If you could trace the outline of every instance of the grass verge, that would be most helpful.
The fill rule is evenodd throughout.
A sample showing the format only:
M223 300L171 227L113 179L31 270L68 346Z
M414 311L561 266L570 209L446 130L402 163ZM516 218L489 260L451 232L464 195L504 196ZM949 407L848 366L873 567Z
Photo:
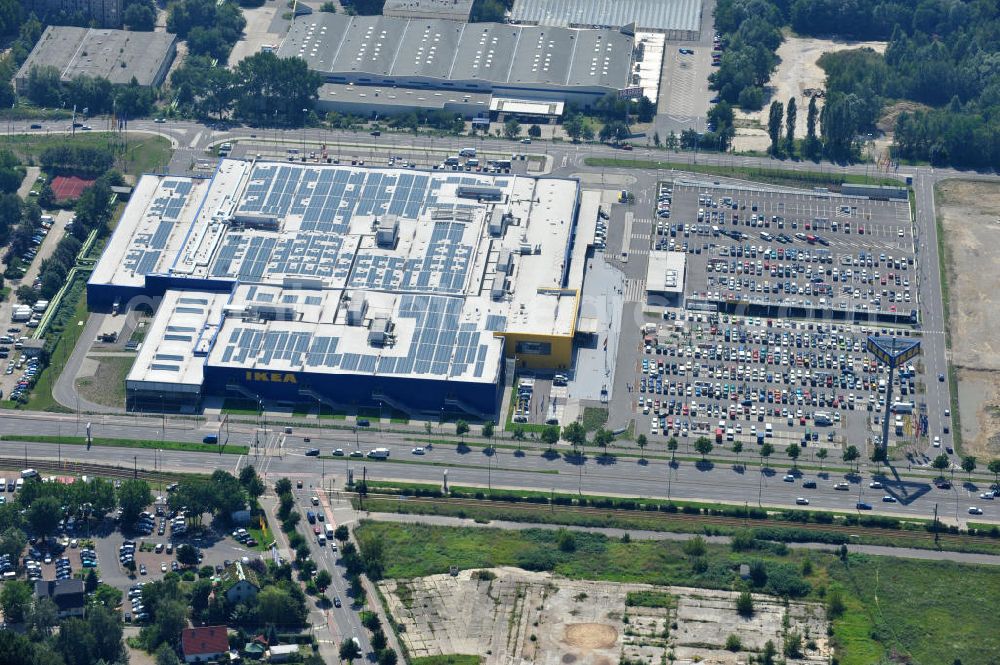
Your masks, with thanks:
M478 665L482 659L477 655L468 655L450 654L448 655L439 655L419 657L414 658L410 661L412 665Z
M115 407L123 407L126 399L125 388L125 382L127 375L134 363L135 357L95 357L91 356L90 359L98 362L98 369L93 376L79 378L76 383L78 391L83 398L94 403Z
M369 481L369 490L389 495L397 494L408 499L368 496L363 506L368 511L447 516L484 522L506 520L540 524L553 524L712 535L732 535L749 528L757 538L782 542L814 542L836 545L845 543L994 554L1000 554L1000 532L991 528L977 529L974 535L953 529L941 530L936 541L929 521L917 520L904 522L890 518L801 510L768 510L679 501L635 500L585 495L581 496L534 491L511 491L451 486L452 498L441 498L439 485L385 481Z
M227 445L221 447L217 445L191 442L168 441L93 437L91 442L93 446L170 450L191 452L229 454L242 455L248 453L250 447L241 445ZM0 435L0 441L11 441L31 443L53 443L65 445L86 445L86 438L73 436L27 435Z
M386 577L408 578L445 573L452 566L464 569L511 565L533 570L548 570L567 578L736 590L750 583L739 580L737 570L748 559L761 561L768 574L766 582L753 590L825 603L833 589L843 595L845 610L832 618L832 640L841 665L870 665L896 653L893 662L937 663L954 662L985 665L1000 649L1000 632L993 629L994 615L984 608L995 607L1000 600L996 569L954 563L853 555L841 559L831 553L763 547L751 553L731 551L728 547L706 543L704 556L689 556L679 541L617 541L598 534L573 533L573 551L561 546L551 530L531 529L517 531L369 522L363 521L355 531L362 550L378 540Z
M652 170L674 170L741 179L769 184L800 187L804 185L837 188L844 184L901 185L901 180L884 177L868 177L861 175L840 173L835 171L793 170L774 168L696 164L677 162L660 162L648 160L632 160L612 158L588 157L584 162L589 166L620 168L634 168Z

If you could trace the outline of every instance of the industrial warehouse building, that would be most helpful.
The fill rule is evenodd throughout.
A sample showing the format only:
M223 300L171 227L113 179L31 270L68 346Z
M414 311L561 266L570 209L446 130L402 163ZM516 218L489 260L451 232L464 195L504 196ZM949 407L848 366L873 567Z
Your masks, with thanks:
M496 415L510 365L567 369L571 364L587 245L576 240L593 236L600 194L581 191L576 180L225 159L211 179L146 175L136 186L126 210L88 284L88 305L96 311L122 311L149 301L157 310L126 383L129 406L197 403L205 394L345 406L385 406L413 413L460 413Z
M134 77L140 86L158 86L163 82L176 53L176 35L158 32L135 32L122 30L48 26L15 76L15 88L23 93L31 68L51 66L59 70L61 80L66 83L80 76L105 78L114 84L129 84Z
M702 0L616 0L612 2L605 0L514 0L510 19L512 23L562 27L592 28L596 27L617 28L631 26L640 31L661 33L671 40L695 40L699 39L702 14Z
M465 23L460 21L319 13L297 18L278 51L280 57L302 57L313 71L321 74L329 85L320 92L319 108L345 111L350 109L337 105L342 100L357 105L357 95L364 94L371 111L387 115L399 111L402 99L422 108L446 108L449 102L461 111L489 110L489 99L573 102L585 107L608 94L615 94L631 85L635 36L618 30L581 30L558 27L522 26L491 23ZM474 96L488 96L485 104Z

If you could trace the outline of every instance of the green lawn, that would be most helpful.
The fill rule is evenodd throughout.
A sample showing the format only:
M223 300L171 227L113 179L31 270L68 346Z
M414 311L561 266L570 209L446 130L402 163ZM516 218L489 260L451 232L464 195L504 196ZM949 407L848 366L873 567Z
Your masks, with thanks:
M65 145L108 148L111 134L104 132L77 132L75 136L64 134L25 134L6 137L4 144L25 162L32 160L37 163L40 155L48 147ZM126 152L116 162L116 167L122 169L126 174L135 175L162 169L169 163L172 153L169 140L158 136L143 136L129 135Z
M407 578L447 572L450 566L466 569L511 565L550 571L571 578L729 589L743 586L735 571L739 563L761 559L769 572L765 592L777 590L769 585L784 578L785 588L816 602L823 602L832 587L843 590L846 612L833 621L833 640L841 665L872 665L895 653L892 662L949 664L959 659L965 665L988 665L1000 651L1000 631L995 630L995 608L1000 601L1000 569L994 567L851 554L845 562L826 552L780 549L766 545L752 553L734 553L727 547L708 544L702 560L708 565L698 573L679 541L639 541L623 542L596 534L574 533L572 552L557 544L563 540L553 530L533 529L515 531L484 528L462 528L363 521L355 531L362 548L377 540L381 542L386 577ZM668 598L633 598L645 602L669 602ZM812 569L807 575L800 571L807 557Z
M735 178L778 185L838 187L843 184L869 184L902 185L901 180L884 177L867 177L863 175L841 173L836 171L821 171L802 168L793 162L786 168L754 167L694 164L679 162L621 159L615 158L587 157L584 162L589 166L600 166L616 168L636 168L650 170L674 170Z
M191 442L127 439L99 437L92 437L92 446L137 448L142 449L154 449L209 453L220 453L219 445ZM17 434L0 436L0 441L34 442L41 443L57 443L65 445L86 445L86 437L70 436L28 435ZM221 454L234 454L238 455L247 454L249 447L242 445L227 445L221 449Z
M593 432L606 425L608 418L608 409L596 407L585 407L582 414L581 422L587 432Z
M419 657L411 659L411 665L477 665L481 662L481 657L477 655L461 655L454 654L450 655L443 655Z

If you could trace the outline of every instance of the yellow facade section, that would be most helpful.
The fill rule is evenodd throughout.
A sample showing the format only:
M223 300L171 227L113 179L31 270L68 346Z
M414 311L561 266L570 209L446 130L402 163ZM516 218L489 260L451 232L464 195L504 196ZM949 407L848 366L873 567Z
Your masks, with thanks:
M542 369L567 369L571 366L573 353L573 337L523 333L502 333L505 340L505 346L504 355L508 358L512 357L516 358L518 367Z

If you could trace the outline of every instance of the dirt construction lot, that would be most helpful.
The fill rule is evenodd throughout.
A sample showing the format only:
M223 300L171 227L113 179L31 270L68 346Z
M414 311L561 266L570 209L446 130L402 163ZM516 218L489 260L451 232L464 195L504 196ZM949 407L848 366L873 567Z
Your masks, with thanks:
M453 577L446 575L379 583L395 618L404 626L401 636L411 656L480 654L484 665L526 663L545 665L611 665L622 661L656 664L669 661L680 664L735 665L748 662L749 653L760 652L769 639L781 650L786 634L797 633L802 637L802 659L787 659L787 663L827 662L830 656L823 607L794 601L785 606L778 598L755 594L754 616L742 619L735 610L736 592L568 580L545 573L532 573L513 568L500 568L487 571L464 571ZM724 648L729 635L737 635L742 646L732 651Z
M825 53L867 47L884 54L886 42L855 42L809 38L789 37L779 46L777 52L780 62L777 69L772 75L767 90L769 94L761 111L746 113L736 110L738 131L733 147L738 150L765 150L771 144L766 132L770 103L776 99L786 105L791 97L796 97L797 112L796 119L796 137L805 137L807 127L807 113L809 100L803 92L808 89L824 89L825 74L816 62ZM821 110L823 100L819 97L816 103Z
M943 232L949 296L949 323L951 338L951 359L958 372L959 393L964 452L988 459L1000 455L1000 340L995 333L1000 327L1000 301L997 297L996 286L1000 281L1000 268L995 251L1000 245L1000 185L953 180L940 184L937 191L938 212Z

